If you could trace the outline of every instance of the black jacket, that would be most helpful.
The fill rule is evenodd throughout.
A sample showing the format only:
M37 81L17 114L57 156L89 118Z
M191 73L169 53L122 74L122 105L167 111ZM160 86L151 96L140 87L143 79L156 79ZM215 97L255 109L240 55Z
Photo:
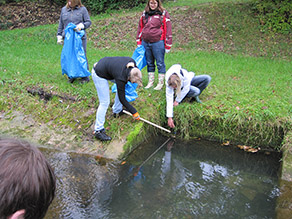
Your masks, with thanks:
M136 65L135 60L129 57L105 57L101 59L100 59L94 68L95 71L98 76L105 79L110 80L115 80L115 82L117 86L118 96L120 101L123 105L129 112L133 114L137 112L137 110L126 100L125 93L125 86L128 82L129 74L132 68L127 68L126 65L130 62L134 62L136 68Z

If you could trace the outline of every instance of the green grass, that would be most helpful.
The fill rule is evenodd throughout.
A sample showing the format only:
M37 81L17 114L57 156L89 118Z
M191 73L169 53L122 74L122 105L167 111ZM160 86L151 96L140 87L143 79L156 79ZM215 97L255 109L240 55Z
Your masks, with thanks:
M279 148L285 135L291 130L292 124L291 114L292 110L291 57L289 56L291 41L287 40L290 36L261 33L258 27L256 18L251 16L247 1L220 1L186 1L170 2L165 5L173 12L174 18L180 15L174 7L183 6L188 6L188 14L198 10L204 15L204 27L210 31L211 40L207 41L194 38L185 43L178 41L179 37L178 26L173 25L174 39L174 46L171 52L166 55L166 67L169 68L172 64L179 63L185 68L198 74L209 74L212 78L211 84L201 95L202 105L185 103L180 104L174 111L177 135L183 138L199 137L221 141L230 140L235 143L266 147ZM62 47L56 44L56 36L57 24L9 31L1 31L0 49L0 112L7 113L17 110L33 116L38 123L49 123L52 128L70 127L82 138L92 133L91 126L95 119L95 112L98 105L98 100L93 81L83 85L77 83L67 84L67 78L61 74L60 58ZM137 25L127 21L131 20L131 13L127 11L113 18L107 14L92 17L93 24L89 31L88 56L90 67L103 56L131 56L135 47L135 33ZM146 90L142 88L138 90L139 98L132 103L138 110L142 117L163 126L167 127L165 116L165 91ZM133 123L131 118L126 116L119 119L113 119L109 108L105 125L113 138L117 139L132 132L128 140L133 141L133 137L142 129L154 131L149 125L138 123ZM64 100L56 96L47 102L26 92L31 88L41 88L56 95L74 97L76 101ZM112 28L127 27L128 34L121 34L116 40L114 28L110 33L108 28L103 25L109 22ZM143 71L143 84L147 85L147 74L146 67ZM213 48L222 44L224 49L218 50ZM140 15L142 7L134 10ZM125 16L126 21L122 21Z

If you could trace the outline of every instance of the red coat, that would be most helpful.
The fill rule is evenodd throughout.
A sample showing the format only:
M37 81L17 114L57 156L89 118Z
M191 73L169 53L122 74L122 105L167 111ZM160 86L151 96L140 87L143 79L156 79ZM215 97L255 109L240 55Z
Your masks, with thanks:
M172 43L172 31L170 18L169 14L165 9L162 14L163 15L155 14L157 15L148 16L148 20L147 18L146 20L145 11L143 13L139 21L138 29L136 37L137 45L141 45L143 39L146 42L152 42L150 43L156 42L162 40L164 40L165 45L165 49L171 49Z

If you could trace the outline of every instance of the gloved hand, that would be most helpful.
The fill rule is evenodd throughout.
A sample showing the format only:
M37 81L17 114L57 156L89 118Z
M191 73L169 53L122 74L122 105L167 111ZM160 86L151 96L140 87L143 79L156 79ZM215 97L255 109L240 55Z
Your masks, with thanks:
M170 49L165 49L165 53L169 53L170 51Z
M137 111L134 115L133 113L133 117L135 120L139 120L140 118L140 116L138 112Z
M63 45L63 37L59 35L57 37L57 44L62 45Z
M75 26L77 27L73 29L76 31L82 31L80 30L84 29L84 24L83 23L79 23L79 24Z

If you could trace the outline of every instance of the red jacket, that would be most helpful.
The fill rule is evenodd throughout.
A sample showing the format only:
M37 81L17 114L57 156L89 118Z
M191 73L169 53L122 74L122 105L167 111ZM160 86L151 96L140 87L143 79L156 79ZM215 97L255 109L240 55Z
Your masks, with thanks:
M171 49L172 43L172 31L170 18L169 14L165 9L162 14L163 15L155 14L157 15L148 16L148 20L147 18L146 20L145 11L143 13L139 21L138 29L136 37L137 45L141 45L143 39L146 42L152 42L150 43L156 42L162 40L164 40L165 45L165 49Z

